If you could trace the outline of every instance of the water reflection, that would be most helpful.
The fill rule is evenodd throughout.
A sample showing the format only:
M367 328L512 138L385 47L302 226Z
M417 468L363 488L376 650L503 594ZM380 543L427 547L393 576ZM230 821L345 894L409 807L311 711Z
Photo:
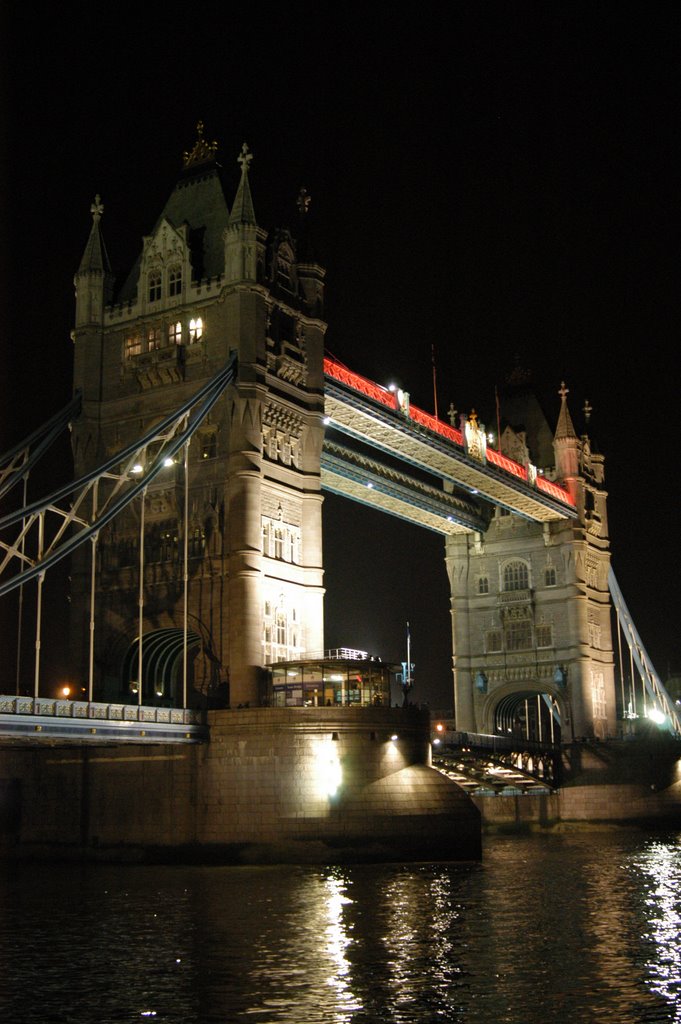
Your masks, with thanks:
M167 1024L430 1024L523 1024L681 1022L681 838L618 832L488 840L482 865L444 865L248 868L26 867L0 877L0 1012L3 1020L103 1024L150 1020Z
M679 860L681 853L681 837L676 837L674 841L660 842L650 842L635 862L646 898L645 902L648 930L642 937L652 945L646 965L651 990L664 998L675 1008L674 1020L681 1021L681 864Z

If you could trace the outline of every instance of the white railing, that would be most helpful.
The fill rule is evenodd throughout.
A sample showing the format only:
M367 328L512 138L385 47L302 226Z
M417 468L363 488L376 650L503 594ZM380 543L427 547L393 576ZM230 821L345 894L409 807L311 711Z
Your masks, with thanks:
M32 715L34 716L119 722L138 722L177 725L201 725L201 713L194 709L171 708L167 707L97 702L84 702L49 698L8 695L0 695L0 714Z

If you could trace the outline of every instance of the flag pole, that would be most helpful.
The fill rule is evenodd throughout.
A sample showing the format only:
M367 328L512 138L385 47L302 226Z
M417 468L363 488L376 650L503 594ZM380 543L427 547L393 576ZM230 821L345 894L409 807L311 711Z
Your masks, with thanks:
M436 420L438 417L438 408L437 395L436 374L435 348L434 343L431 347L432 369L434 404L434 413Z

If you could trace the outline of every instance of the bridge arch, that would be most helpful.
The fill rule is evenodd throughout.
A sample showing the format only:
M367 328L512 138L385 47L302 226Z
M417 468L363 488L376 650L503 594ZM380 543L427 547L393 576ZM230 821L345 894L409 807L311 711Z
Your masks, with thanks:
M142 698L144 703L153 703L157 701L173 701L181 693L182 687L184 632L181 628L163 628L144 633L142 637ZM139 683L139 636L129 644L123 659L121 677L123 692L137 694ZM190 674L193 661L201 647L201 639L197 633L189 631L187 635L187 649L188 667Z
M561 743L561 730L566 724L566 709L563 697L555 685L548 683L543 684L529 681L519 684L508 684L497 689L487 697L483 710L483 730L489 733L537 742Z

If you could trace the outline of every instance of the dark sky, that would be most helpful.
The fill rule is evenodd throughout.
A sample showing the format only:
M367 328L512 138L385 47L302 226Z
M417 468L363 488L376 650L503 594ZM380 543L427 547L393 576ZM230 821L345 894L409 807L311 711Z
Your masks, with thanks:
M2 14L4 119L2 236L5 248L3 437L14 441L65 403L70 394L73 279L90 227L89 203L100 192L105 208L103 231L114 268L125 275L175 183L183 151L191 146L201 118L236 189L241 142L254 152L251 181L258 222L269 229L284 221L302 184L311 192L314 230L327 275L328 348L349 366L382 383L398 378L417 405L432 410L431 345L436 347L439 407L477 408L490 421L495 387L518 362L527 367L557 415L559 382L567 381L575 423L586 397L593 407L590 436L606 458L613 566L644 641L661 676L681 667L677 486L680 176L681 23L675 5L498 2L432 4L400 16L395 7L324 14L325 5L291 4L244 14L239 5L193 4L179 13L150 4L122 20L113 6L74 4L41 11L38 36L31 5ZM403 657L406 619L411 620L419 699L446 704L450 688L447 590L440 539L330 496L325 505L328 643L365 647L389 659Z

